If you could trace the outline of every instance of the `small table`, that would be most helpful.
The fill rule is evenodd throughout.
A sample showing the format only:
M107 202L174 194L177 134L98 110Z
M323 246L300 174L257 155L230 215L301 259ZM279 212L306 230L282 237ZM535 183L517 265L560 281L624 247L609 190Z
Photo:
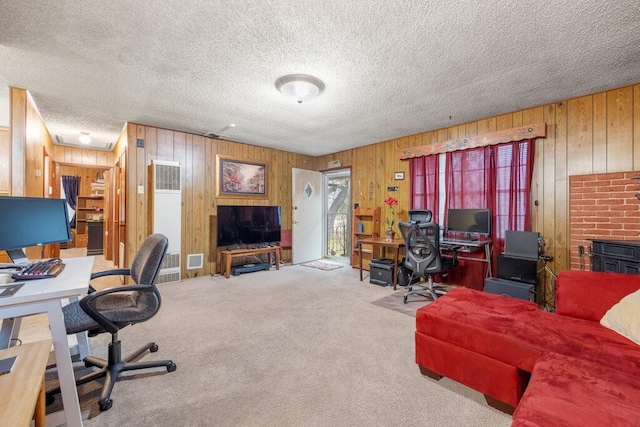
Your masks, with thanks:
M5 426L20 426L27 427L31 425L31 419L35 418L35 427L45 426L46 407L44 376L52 341L49 339L6 349L0 351L0 359L17 356L11 372L0 376L0 419Z
M389 247L395 249L394 256L393 279L394 290L398 289L397 288L397 268L399 253L400 248L405 247L404 240L400 239L387 240L384 238L377 237L375 238L368 238L358 239L357 244L359 252L359 263L360 281L364 280L363 279L362 256L362 244L369 244L374 246Z
M255 255L267 253L270 257L272 253L275 258L275 262L276 270L279 270L281 254L281 247L277 246L268 247L251 249L244 249L224 250L220 252L221 258L221 263L225 269L224 271L226 279L230 277L231 265L232 260L234 257Z

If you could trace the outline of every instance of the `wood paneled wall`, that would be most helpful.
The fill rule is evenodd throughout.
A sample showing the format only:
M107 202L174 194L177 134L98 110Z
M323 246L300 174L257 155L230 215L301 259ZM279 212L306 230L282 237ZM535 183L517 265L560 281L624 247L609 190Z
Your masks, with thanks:
M352 166L353 192L353 202L365 207L382 206L384 217L388 212L382 200L391 196L398 198L400 207L397 211L401 219L406 219L409 199L408 161L398 161L398 149L430 144L544 121L547 125L547 137L536 140L534 171L532 186L532 229L539 232L546 242L545 252L555 257L549 265L556 272L569 268L568 176L583 174L640 170L640 84L629 86L488 118L468 123L422 133L315 158L315 170L325 169L330 160L340 160L344 166ZM405 179L400 181L393 180L396 171L405 172ZM387 186L400 186L399 192L387 192Z
M49 133L30 94L24 89L10 87L10 108L11 112L10 127L10 151L0 153L3 162L10 164L9 184L11 196L49 197L56 197L56 193L49 194L49 188L45 189L51 182L53 174L50 162L50 155L53 150L53 142ZM48 245L43 249L35 247L26 249L26 253L29 258L34 259L59 255L59 249L53 245Z
M91 183L97 180L98 174L102 174L106 169L102 167L81 166L65 165L59 165L57 172L58 179L63 175L77 176L80 177L80 185L78 191L78 196L88 197L92 195Z
M15 116L11 123L21 125L12 135L12 189L19 189L14 195L27 194L25 180L32 179L25 171L25 157L42 159L42 148L54 151L54 160L62 163L112 166L118 161L124 163L126 149L126 258L130 261L148 232L147 194L138 194L138 187L148 188L148 166L152 159L178 161L183 167L183 266L189 253L204 253L205 269L183 271L183 277L214 273L216 260L214 227L217 204L270 204L282 206L284 229L291 228L291 167L320 170L327 169L329 160L340 160L345 167L352 166L353 202L365 207L380 206L384 217L388 212L382 200L390 196L397 197L400 203L397 213L401 219L406 219L409 206L408 162L398 160L398 149L423 145L545 121L548 137L537 139L532 190L532 207L533 229L541 234L546 242L545 252L555 257L549 265L557 272L569 267L568 177L572 175L640 170L640 84L607 91L562 101L409 136L315 158L271 149L212 139L201 136L136 124L127 124L112 154L100 152L80 153L53 146L47 132L26 125L40 119L36 109L26 115ZM259 200L248 198L216 199L215 182L216 158L218 154L240 159L269 162L268 183L268 198ZM12 109L28 108L27 93L12 88ZM37 147L27 144L29 151L25 156L25 145L15 145L17 140L38 141ZM394 172L405 172L405 180L394 181ZM138 138L145 141L144 148L137 148L135 142ZM387 186L399 186L401 191L389 193ZM42 168L39 163L27 167Z
M44 197L44 154L50 155L53 150L53 143L50 135L40 115L36 106L28 92L23 89L10 87L10 97L11 119L10 127L11 143L10 159L11 163L11 196L21 196Z
M0 196L6 196L11 194L11 172L10 161L11 145L9 128L4 127L0 127L0 153L6 153L6 155L0 155Z
M312 169L313 157L288 152L209 138L202 136L137 124L129 123L121 138L128 141L126 152L127 195L126 208L126 263L130 262L141 243L148 234L150 208L148 204L149 178L149 166L154 159L179 162L182 170L182 278L193 277L216 272L216 252L215 216L218 204L229 204L281 205L283 229L290 229L292 216L291 195L291 168ZM250 160L267 163L267 199L247 197L235 198L216 198L216 155L221 155L240 160ZM203 254L205 262L204 269L185 270L187 254ZM143 147L137 147L137 140L144 140ZM144 195L138 192L139 187L144 188ZM119 141L118 146L124 145Z
M104 169L113 168L115 156L114 152L110 152L98 150L87 149L76 147L61 146L57 145L53 147L53 160L59 164L64 165L75 165L92 166Z

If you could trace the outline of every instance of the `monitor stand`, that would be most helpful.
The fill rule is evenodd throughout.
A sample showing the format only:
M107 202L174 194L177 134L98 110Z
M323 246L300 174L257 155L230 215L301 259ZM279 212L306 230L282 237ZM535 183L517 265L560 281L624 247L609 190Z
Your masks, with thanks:
M9 256L14 264L22 264L26 265L29 264L29 260L28 260L27 256L22 249L17 249L13 250L8 250L6 251Z

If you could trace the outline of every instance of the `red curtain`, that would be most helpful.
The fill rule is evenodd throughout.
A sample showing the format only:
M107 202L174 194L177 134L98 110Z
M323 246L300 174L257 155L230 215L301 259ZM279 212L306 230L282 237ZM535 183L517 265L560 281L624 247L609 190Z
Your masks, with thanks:
M439 181L439 160L438 155L432 155L410 159L409 169L410 181L410 209L428 209L432 211L433 221L439 224L439 194L440 190Z
M489 208L491 212L491 238L493 242L493 271L495 276L498 255L503 251L505 230L531 231L530 189L533 169L534 140L532 139L446 153L445 180L446 197L444 201L445 213L448 208ZM435 213L439 210L428 205L438 206L438 189L437 154L411 160L410 169L412 206L423 207L417 204L424 201L426 207ZM450 273L450 283L460 283L472 288L483 289L485 266L479 262L461 260L459 266Z

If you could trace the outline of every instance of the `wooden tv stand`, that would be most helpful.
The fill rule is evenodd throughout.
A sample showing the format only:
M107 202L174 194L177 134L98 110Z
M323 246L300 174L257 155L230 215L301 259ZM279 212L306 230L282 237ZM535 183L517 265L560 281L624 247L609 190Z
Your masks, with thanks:
M221 265L224 266L224 273L226 278L230 277L232 259L235 257L256 255L268 253L270 259L272 253L275 258L275 265L277 270L279 270L281 255L281 247L277 246L272 246L268 247L249 249L242 249L224 250L220 252L221 258Z

